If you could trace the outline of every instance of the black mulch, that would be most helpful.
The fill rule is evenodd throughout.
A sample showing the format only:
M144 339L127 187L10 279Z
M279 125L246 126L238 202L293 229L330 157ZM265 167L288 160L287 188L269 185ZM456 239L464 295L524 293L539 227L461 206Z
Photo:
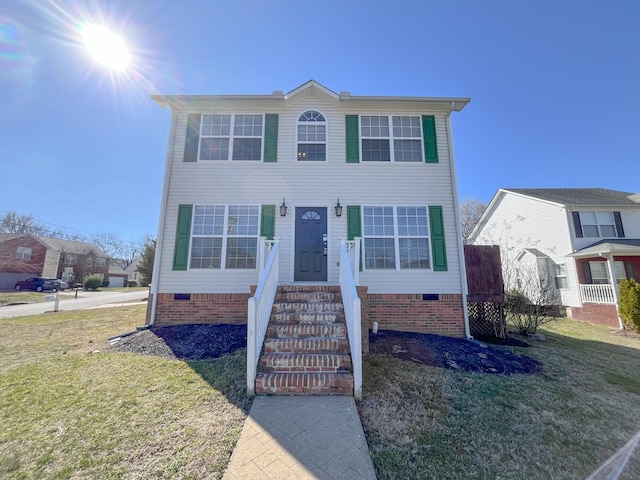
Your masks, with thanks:
M541 372L542 364L535 360L526 356L513 353L508 348L486 345L477 341L425 334L384 330L374 334L370 333L370 353L387 354L403 360L445 368L492 374L533 374Z

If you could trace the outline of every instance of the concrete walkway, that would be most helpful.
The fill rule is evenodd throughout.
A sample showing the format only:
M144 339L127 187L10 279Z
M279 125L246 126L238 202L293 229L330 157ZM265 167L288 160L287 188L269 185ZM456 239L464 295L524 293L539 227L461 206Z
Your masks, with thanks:
M258 396L254 401L240 437L224 476L223 480L258 479L282 480L286 479L375 480L376 476L353 397L309 396Z

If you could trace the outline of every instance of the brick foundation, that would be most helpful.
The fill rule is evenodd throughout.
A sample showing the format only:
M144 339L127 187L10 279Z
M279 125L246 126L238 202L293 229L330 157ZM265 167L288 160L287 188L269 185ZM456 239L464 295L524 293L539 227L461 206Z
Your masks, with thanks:
M619 329L619 325L617 313L615 305L607 304L592 304L586 303L581 307L571 307L571 317L576 320L584 321L590 323Z
M438 294L436 299L424 300L421 294L368 294L366 286L357 288L362 308L361 316L363 351L368 352L368 331L376 320L381 330L393 330L435 334L456 337L465 337L462 296L457 294ZM179 299L181 294L165 293L158 294L155 326L163 326L189 324L247 324L248 300L255 290L255 285L248 294L189 294L189 299ZM151 294L147 311L147 324L149 323L152 300Z
M392 330L434 334L455 337L464 337L465 335L462 295L456 294L439 294L436 299L425 300L421 294L367 294L366 307L369 325L377 321L381 330Z
M155 326L159 327L172 325L195 324L247 324L248 300L252 294L227 293L221 294L208 293L204 294L189 294L189 300L179 299L179 294L165 293L159 293L156 313ZM147 313L147 325L149 322L152 300L150 295Z

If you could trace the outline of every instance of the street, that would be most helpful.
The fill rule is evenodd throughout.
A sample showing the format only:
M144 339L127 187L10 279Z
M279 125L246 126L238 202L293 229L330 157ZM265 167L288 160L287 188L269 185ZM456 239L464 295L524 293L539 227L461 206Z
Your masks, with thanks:
M109 292L108 290L99 292L83 291L78 291L78 299L74 298L59 301L59 311L78 310L93 308L113 303L120 303L129 302L137 300L141 301L148 298L148 290L126 291L121 291ZM6 306L0 307L0 319L40 314L54 311L55 300L51 300L43 302L20 305ZM71 290L62 294L76 294ZM49 296L55 297L55 293L52 292Z

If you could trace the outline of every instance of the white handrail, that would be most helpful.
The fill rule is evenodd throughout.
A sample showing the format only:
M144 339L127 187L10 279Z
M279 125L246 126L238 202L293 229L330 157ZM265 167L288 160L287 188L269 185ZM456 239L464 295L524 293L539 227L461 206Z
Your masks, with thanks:
M585 303L615 304L613 288L611 284L580 284L580 291L583 304Z
M278 284L279 270L278 254L279 250L279 238L275 238L272 242L262 238L260 252L264 252L270 245L270 254L263 269L259 268L261 272L259 282L255 294L248 301L247 346L247 396L255 396L255 384L258 360L263 344L271 313ZM259 266L264 259L259 258Z
M339 282L344 306L344 310L351 352L354 382L354 397L358 400L362 400L362 348L361 325L361 302L358 296L354 276L354 271L358 271L359 267L359 250L360 238L355 238L353 242L347 242L341 239L341 254ZM349 255L349 251L353 251L354 255L354 261L352 265ZM348 248L347 243L353 244L349 246L356 248ZM351 267L355 264L355 268Z

